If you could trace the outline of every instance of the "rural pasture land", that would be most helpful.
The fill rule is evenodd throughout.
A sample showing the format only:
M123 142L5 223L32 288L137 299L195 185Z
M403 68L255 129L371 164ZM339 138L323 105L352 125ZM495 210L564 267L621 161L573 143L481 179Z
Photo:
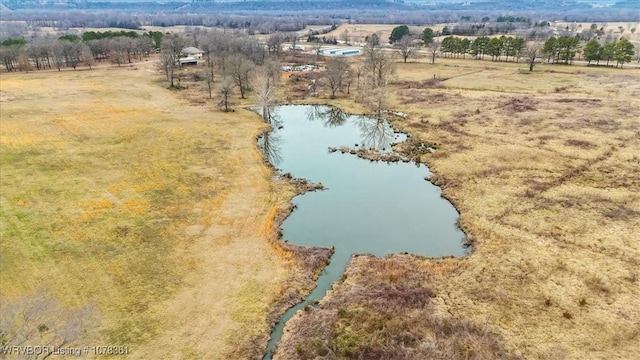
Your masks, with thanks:
M353 257L341 282L319 307L309 309L291 321L275 358L296 359L334 352L345 357L366 354L380 358L451 358L484 359L491 357L545 359L632 358L640 352L640 177L640 72L636 69L539 64L531 74L523 64L468 60L418 58L399 64L386 90L385 107L408 114L392 123L412 136L402 150L415 155L426 143L437 150L419 155L434 173L431 179L460 212L460 225L474 242L474 251L465 257L433 260L406 255ZM28 325L49 334L82 316L87 325L73 344L129 346L131 358L244 359L261 357L271 325L279 313L308 289L309 270L274 242L277 224L294 193L293 186L275 178L257 148L256 136L268 127L247 107L256 103L255 94L241 102L234 93L234 112L221 113L207 97L204 82L193 82L192 69L181 72L183 90L168 90L151 61L129 67L101 67L94 70L0 74L1 217L0 268L3 313L20 323L19 314L10 305L29 307L37 293L55 301L38 302L41 315L51 326ZM292 103L330 103L357 114L371 110L357 101L357 89L331 100L329 90L321 86L317 97L307 97L309 73L284 75L281 94Z
M347 38L352 42L359 43L365 42L365 36L375 33L378 34L382 42L386 43L393 30L397 25L385 24L343 24L324 36L330 36L340 40ZM636 45L640 42L640 32L630 30L640 28L640 23L636 22L610 22L608 23L598 23L598 25L605 33L617 37L624 37ZM556 31L561 31L568 28L578 31L584 31L588 30L592 23L584 23L555 21L550 24L550 28ZM434 31L441 31L446 27L452 28L461 25L458 23L443 23L430 26ZM412 33L419 34L424 30L425 26L408 26ZM320 28L316 26L311 28L315 29Z
M90 305L85 337L74 336L72 344L128 346L132 358L197 358L222 359L254 357L261 353L270 329L265 319L288 288L299 271L269 241L265 230L269 212L289 202L287 187L274 181L255 144L255 137L266 128L256 114L240 109L233 113L222 113L206 106L193 106L163 86L151 65L93 70L0 75L2 223L0 249L0 267L3 324L10 320L10 304L19 304L22 309L33 303L47 303L35 300L36 293L56 302L43 306L39 321L65 329L78 312L72 310Z
M327 351L337 344L344 354L378 354L416 358L482 358L505 351L512 355L535 359L634 358L640 351L640 246L640 72L636 69L625 69L540 65L530 74L524 64L495 63L488 61L439 59L433 66L425 58L397 66L396 74L387 91L387 109L408 113L407 119L397 119L393 124L412 135L413 143L435 144L436 153L421 155L434 174L431 180L443 188L443 193L460 211L460 225L475 241L473 254L461 259L426 260L400 255L381 260L367 256L356 257L349 265L345 279L320 306L292 319L281 344L282 358ZM430 301L415 308L398 309L392 300L425 292L424 287L434 294ZM406 337L415 343L432 346L405 349ZM445 336L453 331L470 334L459 339ZM393 328L397 337L376 330ZM498 344L487 341L486 331L492 333ZM341 97L339 103L348 109L350 100Z

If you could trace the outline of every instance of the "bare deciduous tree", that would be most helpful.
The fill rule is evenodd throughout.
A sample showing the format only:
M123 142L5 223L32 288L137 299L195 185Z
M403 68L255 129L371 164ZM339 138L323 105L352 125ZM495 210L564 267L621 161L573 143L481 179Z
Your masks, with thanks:
M360 90L364 81L363 82L364 76L364 66L362 65L356 65L354 70L354 74L356 78L356 90Z
M348 29L344 29L344 30L340 36L340 37L342 40L347 45L351 45L351 37L349 37L349 31Z
M143 38L134 39L134 53L138 56L138 60L142 60L143 56L147 56L152 50L153 45L151 39L147 37L143 37Z
M174 87L174 72L175 66L174 58L170 52L166 51L161 51L160 53L158 65L159 70L164 74L168 83L170 87Z
M350 38L349 34L348 29L345 28L345 29L341 35L341 39L346 45L350 45Z
M109 39L100 39L98 40L91 40L86 43L90 48L94 58L99 61L105 59L109 56L110 48Z
M212 99L212 87L214 83L214 76L213 69L209 67L207 67L205 71L206 80L208 92L209 99Z
M400 40L395 43L395 46L398 50L405 63L407 62L407 58L414 56L417 45L414 43L415 37L411 35L404 35Z
M246 92L251 89L250 84L250 79L251 75L255 68L255 64L250 60L246 59L243 55L236 54L229 57L226 66L227 74L234 82L239 89L242 100L243 98L244 100Z
M434 64L440 48L441 42L437 40L434 40L429 46L429 51L431 55L431 63Z
M95 62L95 60L92 53L90 48L86 45L83 45L81 55L82 53L82 60L86 66L87 65L91 70Z
M79 308L67 308L58 303L47 291L40 289L35 294L15 300L0 298L0 344L6 347L17 346L36 346L52 348L63 347L76 344L84 337L87 329L86 324L90 322L97 312L94 306L87 306ZM44 354L44 359L52 355L52 353Z
M297 47L299 40L297 33L293 32L287 35L287 40L291 43L290 48L291 53L292 51L292 61L294 61L298 50Z
M534 67L537 63L536 61L540 54L540 47L537 45L533 45L531 46L526 48L525 54L527 59L527 62L529 66L529 70L531 73L534 69Z
M126 37L122 37L122 46L124 54L126 58L127 63L132 63L132 59L131 57L132 55L135 51L136 44L134 39Z
M280 55L282 49L282 45L284 41L284 36L280 33L275 33L268 36L267 43L268 51L269 55L275 55L276 57Z
M395 69L395 57L393 52L384 51L378 46L370 44L364 47L364 62L363 66L364 74L364 85L361 89L361 99L366 101L366 97L373 97L372 101L376 107L378 112L383 110L384 105L385 93L386 87Z
M186 40L180 36L175 34L173 35L168 35L163 39L162 46L162 50L169 52L174 58L175 62L179 62L178 61L183 50L186 45Z
M347 75L349 69L349 65L346 58L342 57L333 57L327 61L325 77L329 86L331 93L331 98L335 98L335 93L342 89L343 83Z
M380 33L377 32L366 36L365 38L365 42L371 46L379 46L380 44Z
M274 60L268 60L261 66L261 71L271 78L274 84L279 84L281 79L281 63L276 59Z
M75 70L77 66L80 61L82 53L82 43L75 41L62 40L58 42L62 45L62 53L64 60L66 66L70 66Z
M363 54L365 59L364 63L365 71L369 74L367 74L372 85L376 87L381 86L386 86L389 76L394 72L395 62L394 54L390 52L382 50L379 46L372 45L368 45L363 48Z
M114 63L120 66L125 62L126 57L125 52L126 52L124 44L121 38L114 38L109 40L108 46L109 46L108 53L109 51L109 57L112 63Z
M187 41L178 35L167 35L162 42L162 49L160 53L160 68L165 74L170 87L174 87L174 71L177 66L180 66L179 59L180 61L180 55Z
M262 115L266 122L271 123L272 116L271 112L274 105L277 100L277 87L280 81L281 71L280 63L277 61L268 61L258 69L254 88L257 94L258 100L258 105L262 110Z
M53 59L54 64L58 70L59 71L61 71L61 69L64 65L64 61L63 46L61 42L62 41L56 41L52 47L52 51Z
M317 64L321 51L323 45L322 42L318 41L317 40L314 44L313 42L312 48L314 56L314 65L318 65Z
M215 69L216 65L215 61L216 45L216 37L212 36L208 36L203 40L201 45L204 52L204 56L206 63L207 70L206 70L208 90L210 100L212 97L212 85L215 80Z
M223 32L214 32L207 35L206 39L202 43L202 47L205 52L205 54L207 61L207 65L212 68L217 67L223 74L225 71L226 59L231 53L231 35Z
M230 108L231 104L231 97L233 93L234 84L232 80L226 77L224 77L218 87L218 92L220 99L219 106L223 108L223 111L228 112L232 110Z
M0 46L0 59L2 60L3 64L8 72L11 72L17 69L17 62L20 50L18 46L14 45L10 46Z
M44 69L47 65L49 56L49 48L48 44L41 43L43 44L29 44L27 52L29 57L36 68L38 70ZM46 55L43 55L43 53L46 49Z

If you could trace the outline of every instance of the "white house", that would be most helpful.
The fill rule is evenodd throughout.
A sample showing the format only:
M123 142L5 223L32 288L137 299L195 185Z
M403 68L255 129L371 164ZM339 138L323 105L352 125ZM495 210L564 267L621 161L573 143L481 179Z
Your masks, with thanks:
M205 53L201 50L195 47L187 47L183 49L182 50L180 56L181 57L185 58L189 58L202 59L203 53Z
M194 57L183 57L185 58L180 58L179 61L178 60L180 66L191 65L196 65L198 64L198 60Z

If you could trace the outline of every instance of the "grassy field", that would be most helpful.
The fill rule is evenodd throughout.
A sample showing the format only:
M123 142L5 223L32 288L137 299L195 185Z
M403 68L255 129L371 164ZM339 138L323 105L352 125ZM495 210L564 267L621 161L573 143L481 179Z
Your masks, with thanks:
M225 114L208 105L194 106L179 94L166 89L150 65L118 69L110 68L88 71L47 72L0 75L1 212L0 273L3 320L7 320L11 303L26 307L37 292L57 304L46 308L41 318L53 319L63 328L67 319L59 319L68 310L92 304L92 321L82 328L88 332L71 344L129 346L132 358L177 358L221 359L257 357L265 346L275 309L282 309L282 295L297 288L298 267L273 245L273 233L268 231L273 212L287 205L293 190L272 179L272 170L266 166L254 140L266 127L259 117L247 109Z
M473 254L461 259L427 260L403 254L382 259L365 256L354 257L342 281L319 309L308 311L291 322L281 347L280 358L304 358L334 352L340 356L433 357L571 359L594 358L631 358L639 352L640 322L640 252L637 247L640 219L640 73L635 69L540 65L530 74L524 64L442 59L432 66L425 58L399 65L386 97L388 108L409 114L394 125L412 134L410 146L423 142L436 145L437 152L421 156L434 173L432 179L461 212L460 224L475 243ZM45 293L58 304L47 308L47 319L91 304L91 319L77 345L129 345L132 358L259 359L273 319L310 287L309 275L317 266L304 266L273 240L295 189L274 177L255 145L255 136L267 128L255 114L241 107L251 105L251 99L235 103L235 113L219 113L206 97L203 83L192 83L189 71L180 74L185 90L168 91L149 63L124 68L0 75L1 217L0 268L3 315L13 302L25 306L20 296ZM308 84L304 74L290 77L283 97L294 102L328 102L359 114L368 110L343 93L332 101L324 89L319 97L303 98ZM323 257L311 251L302 255L320 264Z
M329 351L343 357L403 354L407 358L453 354L455 358L476 358L520 356L537 359L634 358L640 351L640 289L638 278L640 271L640 180L640 74L637 69L618 70L607 68L540 65L530 74L524 64L494 63L487 61L439 59L434 66L422 59L398 66L395 78L388 90L387 107L410 115L394 124L413 135L414 144L424 142L437 145L435 154L421 156L434 173L432 179L461 212L460 225L475 242L473 254L461 259L423 260L407 256L394 256L383 260L362 256L351 261L346 277L322 303L321 307L303 313L291 322L281 345L281 358L309 358ZM372 297L386 298L428 291L433 298L416 309L397 309L405 317L388 316L388 306L370 303ZM363 336L387 327L407 332L411 342L387 336ZM459 343L448 327L474 329ZM414 321L429 313L447 322ZM359 113L345 94L337 103ZM497 345L485 341L487 332L495 334ZM403 270L407 263L413 263L417 274ZM368 270L379 269L373 277Z
M324 36L333 37L339 40L344 40L345 33L350 42L363 43L367 35L375 33L379 35L381 42L387 43L393 29L400 24L343 24L338 27ZM625 37L637 46L640 41L640 31L631 32L631 29L640 30L640 23L613 23L595 23L604 30L606 35L610 34L615 38ZM552 23L550 27L555 30L563 30L567 27L571 29L575 27L576 31L588 30L592 23L569 23L557 21ZM420 35L425 27L429 27L436 31L442 31L445 26L451 28L460 24L452 23L445 23L441 24L426 24L422 26L408 26L412 34Z

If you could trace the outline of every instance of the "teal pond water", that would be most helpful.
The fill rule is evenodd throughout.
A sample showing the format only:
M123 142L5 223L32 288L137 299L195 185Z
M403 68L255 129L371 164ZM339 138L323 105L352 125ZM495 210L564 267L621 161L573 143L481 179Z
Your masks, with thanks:
M287 105L273 108L269 121L274 129L259 138L258 143L272 165L281 171L325 186L327 190L311 192L294 197L292 201L296 208L282 224L283 241L305 246L336 247L331 262L320 275L317 286L305 300L287 311L273 330L264 360L268 360L282 335L284 324L299 310L320 300L335 281L339 279L353 254L364 253L382 256L392 253L409 253L432 257L463 256L468 250L463 246L465 235L457 226L458 213L451 203L441 197L441 190L426 180L430 173L426 165L400 162L392 163L367 161L349 153L329 152L329 148L345 147L356 150L360 148L375 149L381 152L390 152L391 144L406 141L406 136L393 130L386 120L373 117L349 115L334 107L311 105Z

